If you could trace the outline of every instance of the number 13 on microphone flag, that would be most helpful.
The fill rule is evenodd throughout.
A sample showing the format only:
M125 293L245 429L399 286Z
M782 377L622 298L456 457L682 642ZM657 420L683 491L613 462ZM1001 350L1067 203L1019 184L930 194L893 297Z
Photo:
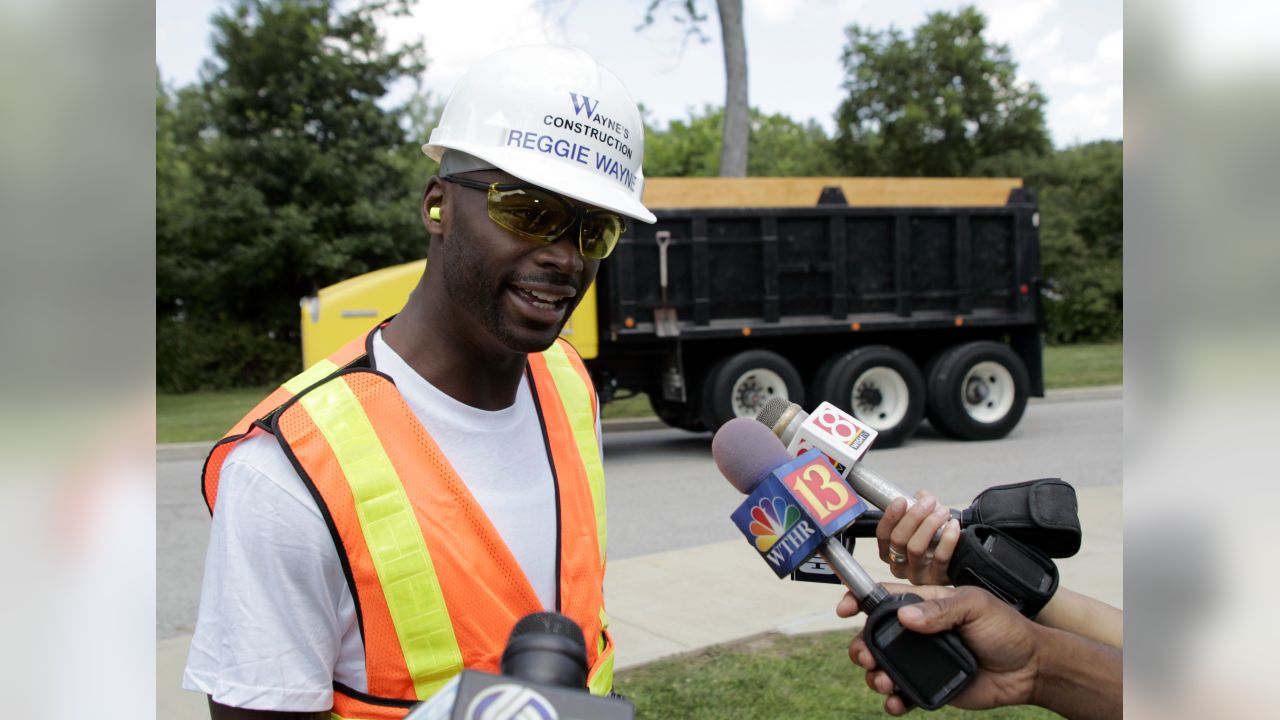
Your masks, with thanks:
M821 452L806 452L796 459L771 471L730 517L779 578L784 577L816 553L823 540L841 531L868 508Z

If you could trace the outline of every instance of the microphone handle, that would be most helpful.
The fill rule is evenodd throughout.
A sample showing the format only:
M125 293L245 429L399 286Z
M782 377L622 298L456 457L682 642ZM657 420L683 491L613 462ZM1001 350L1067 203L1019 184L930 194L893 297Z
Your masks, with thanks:
M884 515L883 511L877 510L868 510L860 515L840 533L846 537L859 538L875 538L878 524ZM973 523L965 519L961 510L951 509L952 518L960 522L962 530Z
M857 562L836 538L830 536L820 545L819 552L832 570L852 593L867 614L889 596L888 591L871 577Z
M917 502L913 498L907 495L893 483L862 462L857 462L850 469L848 476L850 483L858 495L883 510L894 500L900 497L906 499L908 510ZM936 547L945 529L945 524L936 531L930 543L930 547ZM950 509L953 518L961 521L961 510ZM874 528L869 535L854 535L854 537L874 537Z

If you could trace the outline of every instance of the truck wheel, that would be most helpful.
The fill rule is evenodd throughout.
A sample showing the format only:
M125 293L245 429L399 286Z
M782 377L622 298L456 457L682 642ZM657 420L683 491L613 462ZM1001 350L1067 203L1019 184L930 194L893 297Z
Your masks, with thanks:
M792 402L803 403L804 395L802 380L798 372L788 360L774 352L762 350L749 350L729 357L715 364L708 373L703 389L702 417L707 428L713 431L735 417L754 417L767 401L774 397L781 397Z
M832 403L878 431L875 447L884 448L897 446L910 437L924 417L925 407L924 378L912 360L902 352L888 346L867 346L847 353L834 359L817 390L819 399Z
M989 341L980 341L957 346L948 350L939 357L928 380L928 416L932 424L943 432L965 440L988 440L1004 437L1017 425L1027 405L1029 382L1028 373L1021 359L1005 344Z
M657 417L669 426L693 432L703 432L707 430L700 413L697 410L696 404L667 401L660 396L660 389L649 394L650 404Z

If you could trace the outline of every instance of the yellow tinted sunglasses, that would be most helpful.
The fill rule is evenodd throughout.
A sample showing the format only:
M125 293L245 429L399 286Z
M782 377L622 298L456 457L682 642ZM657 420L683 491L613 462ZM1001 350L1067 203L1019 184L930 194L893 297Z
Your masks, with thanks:
M441 180L467 188L487 191L487 211L490 219L501 227L525 239L547 243L554 242L574 226L578 225L578 245L581 255L586 259L602 260L612 252L625 228L625 221L620 215L606 210L585 210L571 204L563 198L533 185L524 183L487 183L454 176L441 176Z

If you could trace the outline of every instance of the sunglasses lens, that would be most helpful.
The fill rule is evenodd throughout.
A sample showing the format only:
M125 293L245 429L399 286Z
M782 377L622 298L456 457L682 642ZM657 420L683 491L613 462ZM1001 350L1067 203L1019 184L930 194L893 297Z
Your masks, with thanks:
M621 217L611 213L588 214L582 220L580 248L584 258L600 260L606 258L612 251L616 245L624 229L624 223Z
M565 204L546 194L533 189L516 189L507 191L491 190L488 199L488 212L492 220L502 227L516 234L530 239L550 241L560 236L574 220L574 214Z

